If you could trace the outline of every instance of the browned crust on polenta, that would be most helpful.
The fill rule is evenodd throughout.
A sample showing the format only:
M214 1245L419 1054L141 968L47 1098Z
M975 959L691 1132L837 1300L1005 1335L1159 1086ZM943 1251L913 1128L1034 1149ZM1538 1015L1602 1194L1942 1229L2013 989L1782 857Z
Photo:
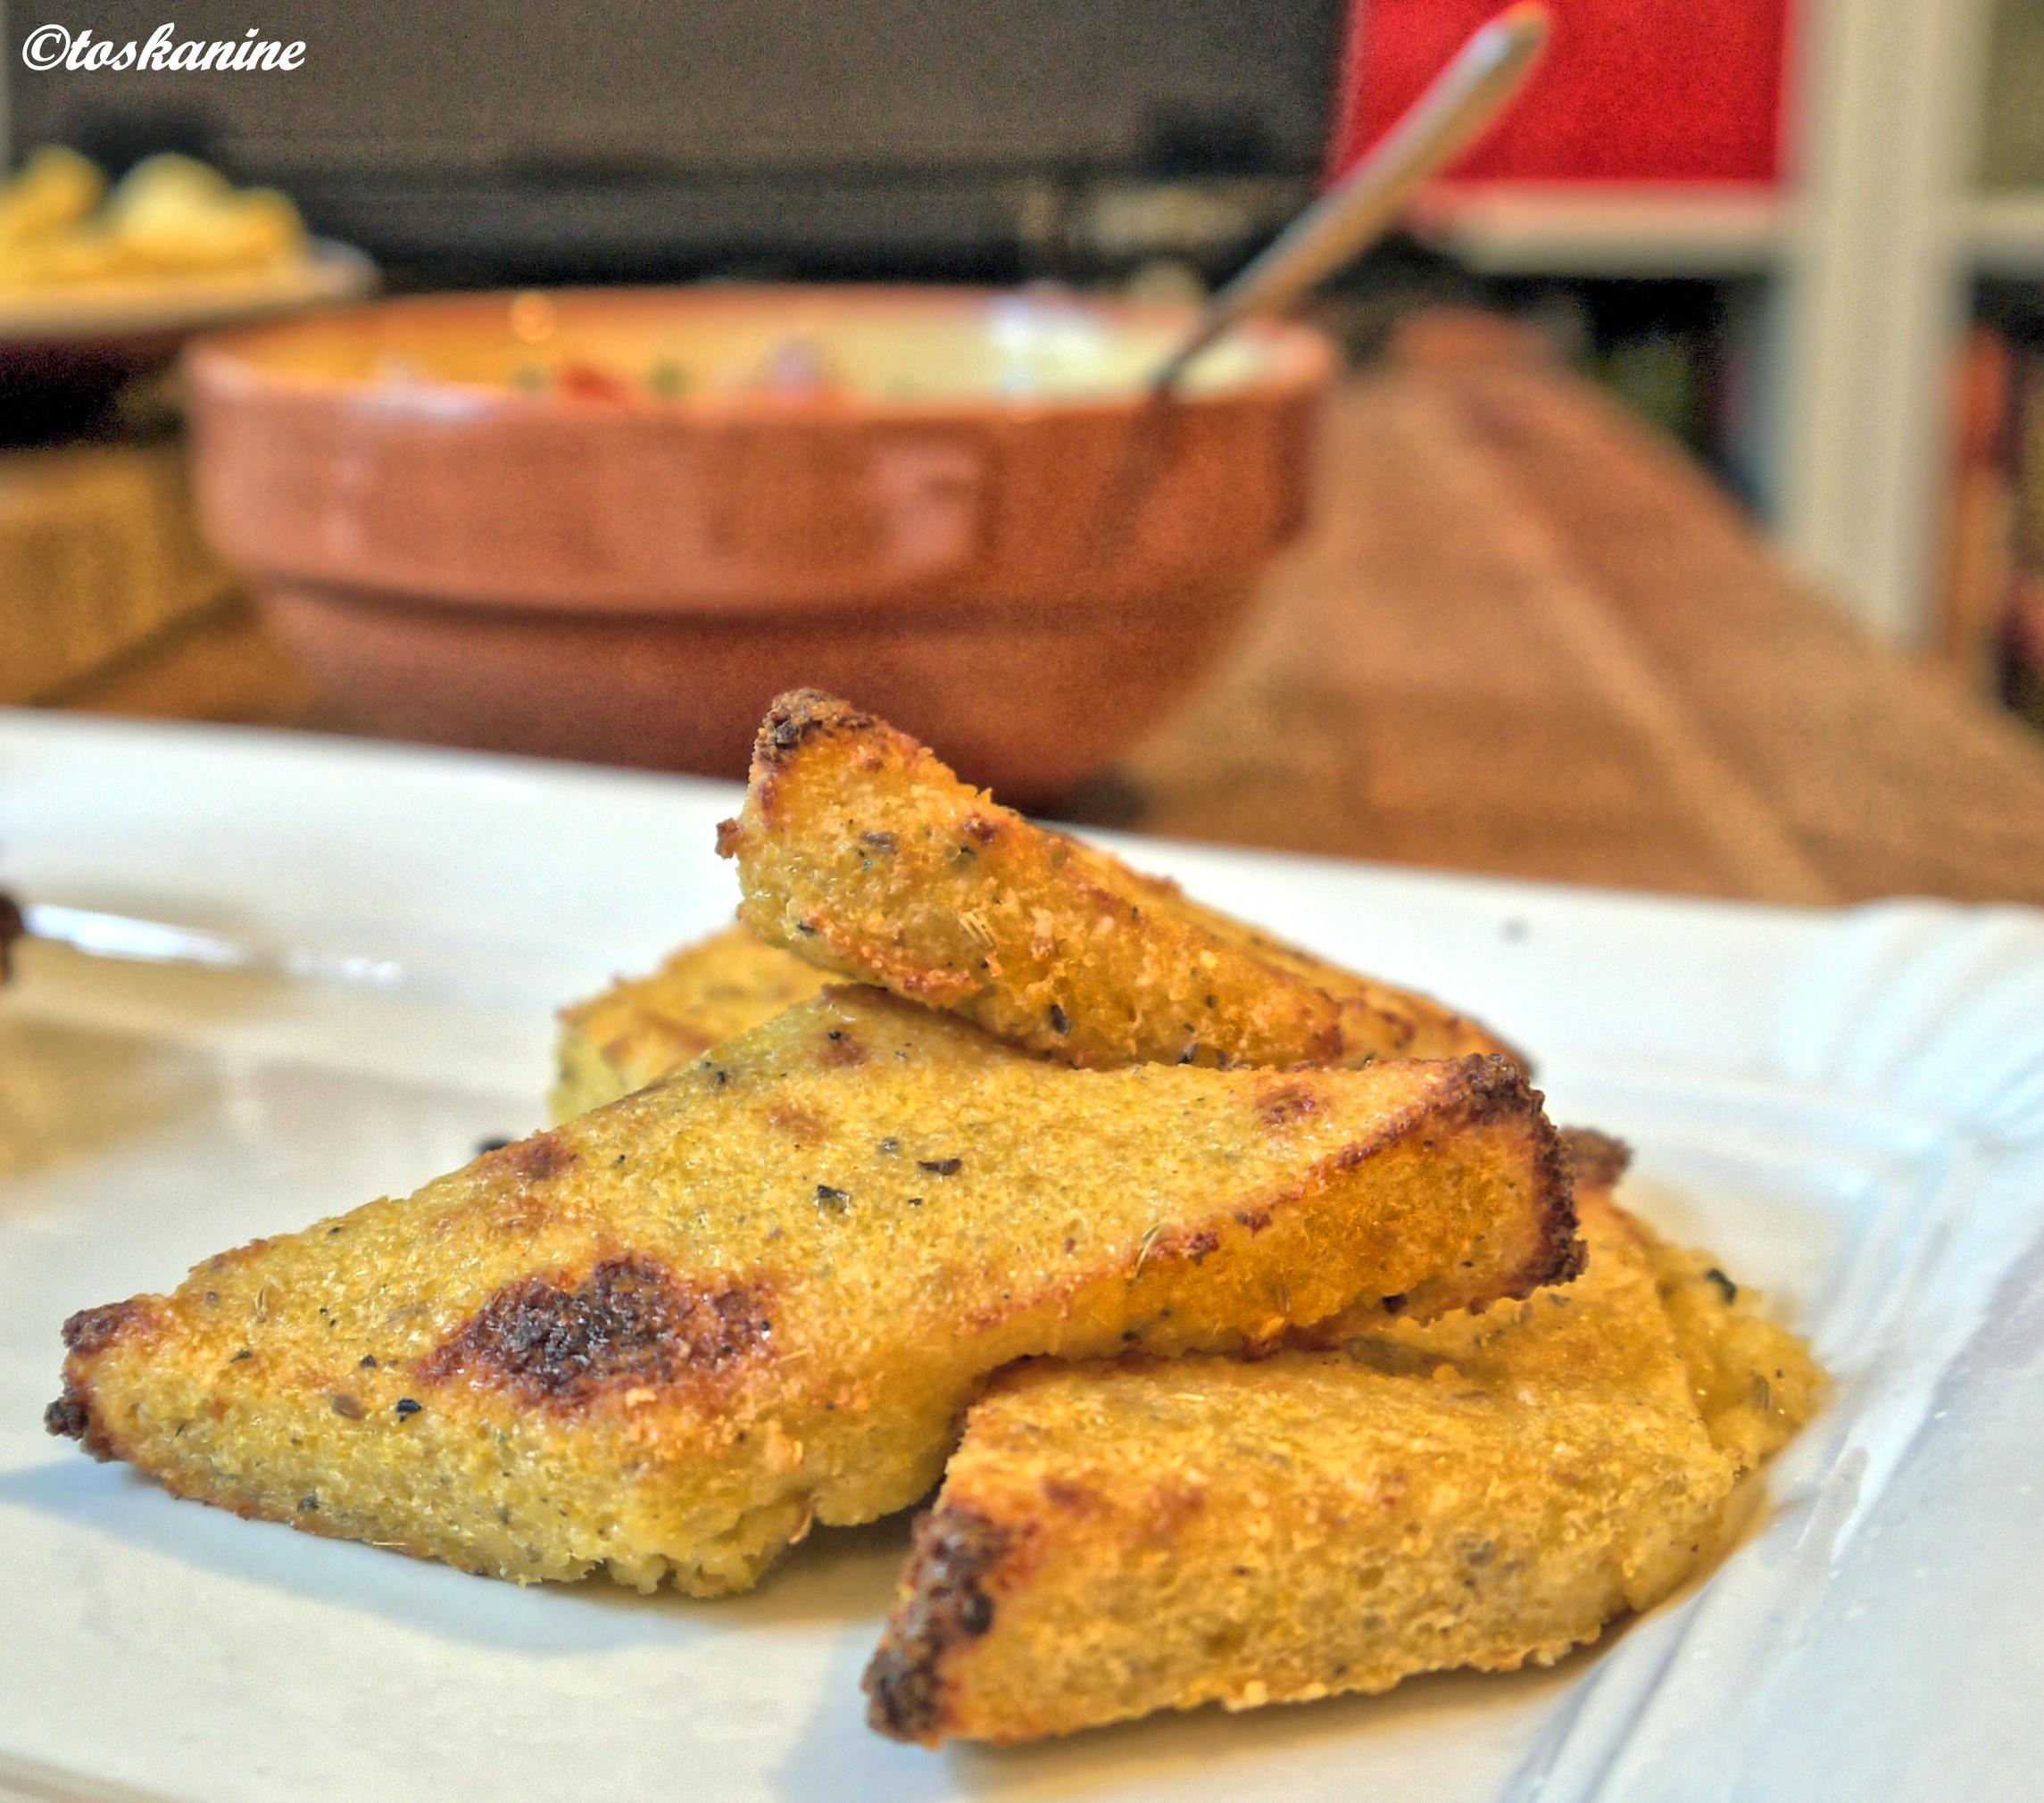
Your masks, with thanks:
M935 1746L949 1732L943 1665L951 1649L984 1635L993 1625L996 1606L988 1586L1014 1548L1011 1532L977 1510L938 1507L919 1517L902 1588L902 1600L864 1675L861 1684L869 1699L868 1722L877 1731L897 1740Z
M1576 1234L1577 1221L1566 1150L1543 1109L1544 1097L1509 1060L1495 1054L1479 1054L1436 1064L1452 1070L1439 1091L1387 1118L1377 1130L1331 1151L1297 1184L1243 1200L1226 1212L1187 1222L1144 1239L1126 1277L1130 1284L1174 1263L1199 1265L1223 1250L1236 1250L1333 1183L1416 1139L1431 1149L1434 1132L1450 1133L1508 1120L1523 1121L1533 1136L1531 1214L1537 1224L1531 1254L1516 1272L1476 1299L1456 1295L1445 1307L1480 1314L1495 1300L1522 1300L1541 1287L1572 1281L1583 1268L1586 1250ZM1280 1134L1319 1110L1328 1071L1301 1069L1275 1076L1256 1116L1267 1131ZM974 1331L988 1331L1012 1316L1076 1298L1101 1275L1088 1271L1004 1299L966 1317ZM1400 1294L1383 1299L1388 1313L1404 1313L1408 1299ZM1429 1316L1443 1307L1436 1287L1429 1284ZM1253 1340L1243 1349L1252 1356L1268 1346ZM1312 1323L1279 1324L1309 1332Z
M1541 1214L1546 1228L1543 1250L1531 1261L1520 1285L1506 1293L1520 1300L1541 1288L1572 1282L1587 1268L1587 1246L1578 1235L1572 1181L1566 1151L1550 1125L1542 1120L1541 1129L1545 1140L1541 1160L1541 1180L1545 1195L1555 1200Z
M837 732L851 735L876 731L891 735L910 755L923 749L918 744L877 719L825 692L807 687L784 693L775 699L756 734L749 780L763 813L772 818L777 776L809 740ZM743 819L733 817L718 823L715 849L720 857L735 857L745 835Z
M77 1311L64 1321L61 1334L67 1350L60 1397L46 1407L44 1417L46 1430L53 1435L77 1439L92 1457L104 1462L122 1456L95 1408L92 1389L85 1370L86 1365L126 1335L147 1331L154 1318L146 1298L138 1297Z
M1536 1207L1542 1231L1534 1251L1514 1284L1500 1296L1520 1300L1541 1287L1571 1282L1584 1269L1588 1250L1577 1234L1574 1175L1566 1144L1544 1113L1544 1093L1532 1087L1523 1069L1503 1056L1472 1055L1459 1061L1467 1097L1450 1114L1473 1126L1507 1115L1525 1114L1540 1141L1535 1169Z
M868 732L887 735L910 756L926 749L907 735L837 697L815 689L797 689L776 697L755 737L752 773L764 811L771 815L775 776L812 739L834 734L854 735Z
M1561 1130L1561 1137L1568 1156L1575 1184L1583 1190L1608 1190L1614 1187L1629 1167L1633 1155L1631 1147L1622 1140L1591 1128L1571 1127Z
M63 1378L63 1394L43 1411L43 1432L55 1433L59 1439L77 1439L96 1459L111 1459L115 1453L104 1433L98 1433L92 1423L92 1393L65 1372Z
M498 1290L416 1367L421 1384L435 1385L461 1379L503 1390L531 1404L563 1408L582 1408L606 1392L639 1386L728 1383L741 1365L770 1357L772 1332L764 1284L733 1283L714 1288L677 1279L660 1260L627 1254L601 1259L582 1277L565 1272L528 1277Z
M788 760L807 739L820 733L833 731L860 732L882 724L874 717L823 691L811 687L785 692L775 699L755 737L754 757L757 764L767 769Z
M143 1298L131 1298L126 1300L79 1310L66 1319L61 1331L66 1350L87 1358L101 1352L129 1332L142 1325L150 1313Z
M520 1184L542 1185L561 1176L572 1167L578 1156L574 1147L557 1129L548 1129L487 1152L478 1163L481 1170L502 1175Z

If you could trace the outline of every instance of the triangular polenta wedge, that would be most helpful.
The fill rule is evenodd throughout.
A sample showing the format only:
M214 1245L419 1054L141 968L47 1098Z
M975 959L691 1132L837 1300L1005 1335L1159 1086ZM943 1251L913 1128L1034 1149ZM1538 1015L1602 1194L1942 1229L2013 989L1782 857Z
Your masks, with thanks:
M743 1588L811 1521L859 1523L910 1504L936 1479L962 1409L988 1372L1021 1357L1241 1348L1370 1298L1424 1312L1517 1294L1572 1268L1579 1252L1559 1143L1516 1068L1495 1058L1290 1074L1161 1068L1091 1073L1025 1057L960 1021L863 990L829 991L618 1103L486 1157L420 1191L209 1260L171 1296L145 1296L76 1316L52 1428L155 1475L179 1493L518 1579L571 1578L604 1566L621 1581L711 1593Z
M1589 1268L1575 1284L1496 1310L1422 1324L1345 1318L1330 1350L1286 1350L1259 1362L1202 1357L1082 1366L1034 1362L1001 1375L973 1407L936 1505L919 1525L899 1606L867 1678L875 1726L902 1739L1017 1741L1216 1700L1233 1709L1387 1687L1425 1670L1551 1663L1620 1613L1659 1600L1709 1553L1737 1478L1809 1414L1820 1377L1799 1341L1732 1303L1730 1280L1690 1272L1608 1199L1616 1159L1578 1179ZM1677 1334L1663 1284L1682 1285L1691 1330Z
M1182 897L1174 885L1140 875L1103 853L1028 821L956 777L927 748L885 722L815 691L795 691L778 699L760 728L744 810L720 831L719 850L736 859L744 898L740 917L761 937L826 968L964 1016L1013 1043L1078 1065L1102 1068L1142 1062L1267 1066L1353 1065L1381 1058L1514 1054L1486 1030L1427 999L1342 970Z

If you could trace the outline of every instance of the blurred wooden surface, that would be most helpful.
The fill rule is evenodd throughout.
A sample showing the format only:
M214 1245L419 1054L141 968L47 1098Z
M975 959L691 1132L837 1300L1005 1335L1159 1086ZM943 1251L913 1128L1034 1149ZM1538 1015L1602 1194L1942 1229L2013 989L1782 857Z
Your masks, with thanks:
M145 443L85 442L46 449L0 448L0 702L20 702L39 696L159 637L173 625L218 610L232 590L232 577L201 544L179 445L161 440Z
M1264 608L1236 652L1196 700L1121 769L1070 799L1068 818L1166 835L1516 876L1773 901L1827 902L1906 893L2044 903L2044 741L1902 659L1869 648L1824 600L1799 585L1700 471L1573 376L1521 360L1392 363L1349 382L1331 406L1317 526L1273 574ZM65 696L66 705L122 713L335 728L303 682L245 617L228 612Z

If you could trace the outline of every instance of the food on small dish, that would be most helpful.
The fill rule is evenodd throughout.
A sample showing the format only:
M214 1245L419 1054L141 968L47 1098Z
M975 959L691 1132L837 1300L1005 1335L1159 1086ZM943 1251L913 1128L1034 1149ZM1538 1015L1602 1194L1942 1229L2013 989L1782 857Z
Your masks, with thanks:
M1574 1268L1580 1252L1559 1142L1518 1071L1500 1058L1284 1073L1156 1068L1088 1073L1023 1055L964 1022L870 990L831 990L611 1107L487 1155L415 1192L216 1257L176 1291L84 1311L67 1324L63 1392L47 1423L100 1457L127 1459L179 1494L522 1581L608 1572L644 1589L666 1577L702 1596L743 1589L813 1521L856 1524L910 1504L936 1480L963 1408L988 1373L1021 1357L1244 1349L1368 1299L1421 1315L1524 1293Z
M759 731L744 811L720 833L719 850L736 860L744 898L740 917L760 936L827 968L967 1018L1015 1044L1088 1068L1149 1062L1229 1066L1355 1065L1379 1059L1510 1053L1500 1040L1433 1001L1343 971L1183 898L1175 885L1142 876L1101 852L1028 821L960 779L929 750L879 719L815 691L795 691L778 699Z
M569 1119L671 1073L714 1045L759 1026L785 1009L814 997L832 978L811 964L766 943L743 926L735 926L675 951L653 974L619 982L596 996L562 1010L557 1080L550 1100L555 1120Z
M220 172L186 157L164 154L140 162L109 191L97 169L73 152L46 149L33 156L21 172L0 188L0 295L117 286L174 285L185 279L262 275L302 265L309 254L309 240L298 212L287 196L270 189L237 190Z
M73 151L59 146L44 146L32 154L17 174L0 184L0 253L17 245L33 241L79 225L103 202L107 189L104 175L93 162Z
M276 189L237 190L218 171L186 157L158 154L137 164L112 191L105 208L108 227L126 258L137 267L167 273L259 268L293 262L305 254L308 237L294 203Z
M1342 1323L1260 1363L1200 1357L1084 1367L1035 1361L1003 1375L973 1407L935 1506L920 1522L897 1609L867 1676L874 1726L902 1740L1019 1741L1216 1700L1233 1710L1390 1686L1426 1670L1551 1664L1622 1613L1652 1606L1711 1554L1738 1481L1812 1411L1819 1377L1799 1340L1752 1312L1730 1283L1700 1278L1683 1293L1690 1325L1679 1330L1661 1296L1661 1274L1684 1263L1609 1199L1622 1156L1599 1136L1571 1137L1590 1151L1577 1192L1590 1264L1577 1282L1474 1317Z
M176 1493L522 1582L591 1575L709 1597L744 1589L813 1524L856 1524L909 1506L942 1477L866 1682L874 1726L902 1740L1021 1741L1213 1701L1231 1709L1387 1688L1425 1670L1548 1664L1665 1596L1724 1544L1741 1484L1817 1407L1824 1374L1709 1256L1667 1247L1612 1200L1627 1153L1598 1134L1555 1134L1522 1068L1473 1022L1279 943L995 805L884 722L810 691L783 697L763 727L744 816L720 830L747 894L741 925L564 1013L558 1125L420 1189L208 1260L180 1288L76 1315L51 1429L154 1475ZM850 969L901 991L831 982Z

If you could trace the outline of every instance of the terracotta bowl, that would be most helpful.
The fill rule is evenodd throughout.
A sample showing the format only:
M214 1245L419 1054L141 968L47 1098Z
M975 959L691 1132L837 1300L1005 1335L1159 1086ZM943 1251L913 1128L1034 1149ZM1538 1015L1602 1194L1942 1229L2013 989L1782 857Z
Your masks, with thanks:
M1323 337L1299 327L1256 326L1216 349L1180 402L1146 405L1138 385L1184 315L1056 297L950 291L707 287L401 300L202 340L187 355L201 513L215 546L247 571L270 624L337 704L365 727L395 736L736 776L769 698L802 683L843 693L943 747L966 774L1018 797L1046 797L1114 759L1196 682L1243 614L1261 564L1302 522L1313 417L1335 360Z

